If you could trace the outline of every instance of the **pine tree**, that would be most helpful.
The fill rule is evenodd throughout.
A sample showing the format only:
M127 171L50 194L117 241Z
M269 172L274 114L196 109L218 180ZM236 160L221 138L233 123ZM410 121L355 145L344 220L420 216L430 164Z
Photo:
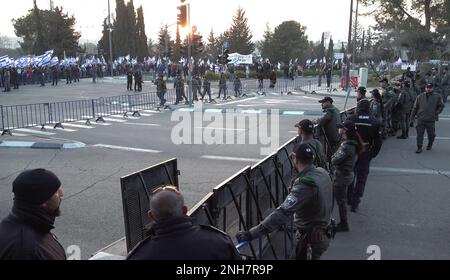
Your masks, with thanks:
M221 52L221 50L218 44L217 38L214 35L214 33L212 29L211 30L207 39L208 41L206 47L206 54L209 60L211 61L215 61L218 57Z
M167 57L171 57L172 53L173 43L171 40L170 32L169 34L167 23L166 25L162 26L159 32L158 39L158 48L157 46L158 51L157 53L159 57L163 58Z
M127 49L127 53L133 56L134 58L136 55L136 40L137 42L136 33L136 14L135 12L133 0L130 0L127 4L126 8L127 12L127 21L126 19L127 27L126 37Z
M118 56L123 56L128 54L128 43L126 42L127 34L130 30L127 30L127 19L128 15L126 6L125 5L124 0L116 0L116 19L114 23L114 32L115 36L112 38L114 39L113 43L114 53Z
M236 52L242 54L249 54L253 53L254 49L254 44L252 41L253 36L250 29L248 25L248 20L245 15L243 8L239 7L236 12L235 16L233 17L233 21L231 27L224 34L225 38L229 40L230 46L230 52L232 53Z
M41 15L41 12L37 6L36 0L34 0L34 7L33 11L34 19L34 23L36 31L36 39L33 48L33 52L36 54L42 53L46 51L47 47L45 46L43 32L43 27Z
M110 49L109 51L109 33L108 22L108 18L105 18L103 25L102 36L98 43L99 48L104 52L106 59L106 54L109 58ZM116 58L114 51L114 48L113 51L113 59ZM113 38L114 38L114 31L112 31L111 36ZM114 39L112 39L113 40L114 42Z
M152 39L150 37L148 40L148 53L150 57L152 57L156 56L156 48L155 50L156 46L154 44Z
M138 58L139 61L143 61L145 57L147 57L149 52L148 49L147 41L147 37L145 31L145 24L144 19L143 8L141 5L137 10L137 14L136 35L136 53L135 53Z
M182 43L181 40L179 26L177 26L176 33L176 37L175 42L173 48L172 60L176 62L179 62L181 58L181 48L183 47L181 43Z
M333 61L334 53L334 43L331 35L330 39L327 53L327 62L330 63Z

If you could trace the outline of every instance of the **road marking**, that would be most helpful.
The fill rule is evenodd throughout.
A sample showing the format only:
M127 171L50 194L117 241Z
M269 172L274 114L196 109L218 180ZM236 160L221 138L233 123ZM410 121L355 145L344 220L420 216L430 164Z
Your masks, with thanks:
M32 136L28 134L14 133L13 133L13 136L20 137L27 137Z
M139 123L132 123L126 122L128 123L123 123L127 125L143 126L159 127L161 127L161 125L159 124L155 124Z
M439 170L425 169L411 169L397 168L377 167L371 167L370 169L371 171L386 172L399 173L412 174L433 175L441 175L450 176L450 171Z
M246 114L261 114L262 111L260 110L242 110L241 113Z
M258 99L258 97L255 97L251 98L245 99L234 101L228 102L220 104L214 104L214 106L219 106L228 105L240 103L247 102L249 101Z
M48 132L37 130L28 129L24 128L20 128L22 129L15 129L15 131L18 131L28 133L41 135L52 136L50 135L55 135L55 133Z
M223 109L207 109L206 108L205 113L222 113L223 111Z
M305 115L305 112L303 111L285 111L284 110L283 115L296 115L301 116Z
M152 114L138 113L143 117L150 117L154 115Z
M92 146L93 147L97 147L110 149L119 150L129 151L147 153L161 153L161 151L146 149L135 148L118 146L101 144L97 144Z
M75 149L82 148L86 147L86 144L79 142L77 143L67 143L63 144L63 149Z
M153 110L143 110L142 112L154 114L156 113L157 114L161 113L161 112Z
M450 137L436 137L435 140L450 140ZM412 139L416 139L418 137L414 136L412 136L408 138ZM425 140L429 139L427 138L429 137L424 137Z
M62 124L64 127L68 126L66 127L82 128L87 129L91 129L94 127L90 126L83 125L68 123L64 123Z
M106 117L102 118L106 121L115 122L123 123L128 121L127 120L121 119L117 119Z
M34 142L27 142L9 141L4 141L0 143L0 147L18 148L30 148L36 143Z
M103 126L110 126L113 124L100 122L95 122L95 120L91 122L92 126L98 125ZM87 122L85 121L77 121L77 123L81 123L85 124Z
M122 115L112 115L108 117L110 118L125 119L133 120L137 120L141 119L139 117L135 117L129 116L126 117Z
M194 112L195 109L193 108L181 108L176 111L183 112Z
M77 130L66 128L57 127L53 129L56 130L68 132L76 132Z
M205 155L200 158L204 159L217 160L232 161L249 162L259 162L260 160L261 159L245 158L235 157L217 156Z
M234 129L230 128L216 127L195 127L195 129L213 130L217 130L230 131L248 131L248 129Z

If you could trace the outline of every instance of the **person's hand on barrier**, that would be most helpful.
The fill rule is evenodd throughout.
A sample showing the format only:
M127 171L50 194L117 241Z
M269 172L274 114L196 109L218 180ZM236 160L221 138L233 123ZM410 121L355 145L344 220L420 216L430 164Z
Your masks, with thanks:
M236 234L237 241L240 243L247 242L253 240L253 238L250 232L248 231L241 231Z

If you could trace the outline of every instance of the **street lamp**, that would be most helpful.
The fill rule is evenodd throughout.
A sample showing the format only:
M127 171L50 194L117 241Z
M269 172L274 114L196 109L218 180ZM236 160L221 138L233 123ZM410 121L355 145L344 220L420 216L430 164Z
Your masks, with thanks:
M108 0L108 21L109 39L109 46L110 64L111 62L110 69L111 77L113 77L113 63L112 46L112 30L111 19L110 4L110 0Z

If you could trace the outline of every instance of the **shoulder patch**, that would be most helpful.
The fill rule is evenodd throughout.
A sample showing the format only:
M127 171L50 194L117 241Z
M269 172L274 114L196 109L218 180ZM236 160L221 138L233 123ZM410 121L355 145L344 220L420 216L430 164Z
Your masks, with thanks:
M298 200L294 195L290 194L289 194L284 202L282 206L282 208L287 209L289 209L293 207L298 201Z
M309 176L305 176L305 177L300 178L299 182L309 186L315 186L313 187L317 186L315 181L313 177Z

